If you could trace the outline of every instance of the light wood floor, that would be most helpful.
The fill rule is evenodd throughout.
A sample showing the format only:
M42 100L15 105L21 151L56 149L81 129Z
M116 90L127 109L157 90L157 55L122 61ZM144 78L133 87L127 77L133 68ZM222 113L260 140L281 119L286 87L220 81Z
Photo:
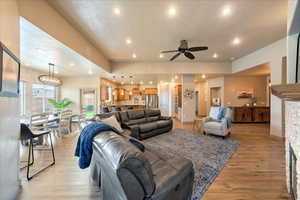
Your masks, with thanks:
M285 186L284 151L283 140L269 136L269 126L265 124L234 124L231 136L232 139L240 141L241 145L237 151L224 168L205 194L202 200L277 200L290 199ZM80 200L87 199L99 199L99 189L92 186L89 182L88 170L82 170L77 167L76 159L73 155L74 149L78 134L73 134L62 139L57 139L55 144L56 164L28 182L24 177L25 169L21 171L22 181L22 191L19 198L21 200L29 199L32 200L42 199L46 200L51 199L55 200L64 199ZM182 124L175 120L174 128L183 128L187 130L192 130L192 124ZM44 160L36 165L43 165L48 155L41 155L39 159Z

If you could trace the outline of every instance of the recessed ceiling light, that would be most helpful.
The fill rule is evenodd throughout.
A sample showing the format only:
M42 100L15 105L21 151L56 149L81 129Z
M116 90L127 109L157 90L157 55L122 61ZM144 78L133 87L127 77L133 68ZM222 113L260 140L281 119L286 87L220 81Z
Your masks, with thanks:
M240 40L237 36L236 39L235 37L232 43L235 45L241 44L240 43L241 41Z
M173 79L172 77L171 82L175 82L174 77Z
M234 60L235 58L236 57L231 57L230 60Z
M132 82L131 80L131 84L134 84L133 80Z
M225 16L231 15L232 11L230 7L228 7L228 6L224 8L222 12L222 15Z
M143 84L145 83L142 81L140 81L141 86Z
M94 72L90 69L89 68L88 74L92 75L93 73Z
M126 44L131 44L132 42L133 41L129 38L126 39Z
M149 84L153 84L153 81L149 81Z
M72 61L70 64L70 66L74 66L75 65Z
M171 18L172 17L176 15L176 9L174 7L170 7L168 10L168 14Z
M113 9L114 14L116 15L120 15L121 11L120 12L120 8L117 8L117 7Z
M164 56L162 53L158 56L161 58L165 57Z
M214 53L213 56L213 58L218 58L218 54L216 53Z
M206 77L205 73L204 75L203 73L202 78L205 79Z
M135 53L133 53L132 56L134 58L136 58L137 57Z
M178 75L175 75L175 79L178 79Z

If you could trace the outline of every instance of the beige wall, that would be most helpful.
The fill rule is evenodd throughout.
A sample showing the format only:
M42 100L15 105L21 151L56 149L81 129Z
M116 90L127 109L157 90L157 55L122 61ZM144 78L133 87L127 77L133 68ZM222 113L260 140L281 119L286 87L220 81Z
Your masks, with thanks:
M244 76L240 77L232 76L226 76L224 79L224 105L227 106L241 106L250 103L250 99L238 99L237 96L238 91L244 90L247 89L252 89L253 87L254 93L254 97L258 98L257 99L257 105L260 106L266 106L267 100L267 77L265 76L254 76L248 77Z
M98 49L90 42L77 30L56 10L51 6L50 6L46 0L18 0L20 7L20 15L56 39L75 51L81 55L85 57L100 67L109 72L111 72L111 67L109 61L105 57L102 52Z
M207 112L209 112L211 105L211 88L214 88L219 87L220 89L221 106L224 106L224 77L220 77L216 78L208 79L207 81L206 94L207 94L206 98L207 108Z
M15 199L20 187L19 172L19 136L20 132L19 119L20 113L19 102L19 98L12 98L0 97L0 199L7 200L11 200ZM6 46L18 57L20 57L19 46L20 42L19 17L18 5L16 0L0 0L0 41Z
M194 73L203 74L201 73L210 74L230 74L232 70L231 63L227 62L121 62L119 63L112 63L112 73L117 74L126 74L129 72L136 74L168 74L172 73L191 74L196 74Z

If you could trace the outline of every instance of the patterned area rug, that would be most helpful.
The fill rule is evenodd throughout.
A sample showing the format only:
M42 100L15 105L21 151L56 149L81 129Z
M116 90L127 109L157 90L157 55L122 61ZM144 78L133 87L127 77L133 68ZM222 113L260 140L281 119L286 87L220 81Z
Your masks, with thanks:
M182 129L176 129L172 132L168 133L157 136L142 141L156 150L167 152L180 155L192 160L194 165L195 175L194 182L193 195L192 200L196 200L201 199L205 192L215 179L223 168L227 162L238 148L240 143L236 141L229 139L224 140L221 138L213 136L206 136L198 134L193 133Z

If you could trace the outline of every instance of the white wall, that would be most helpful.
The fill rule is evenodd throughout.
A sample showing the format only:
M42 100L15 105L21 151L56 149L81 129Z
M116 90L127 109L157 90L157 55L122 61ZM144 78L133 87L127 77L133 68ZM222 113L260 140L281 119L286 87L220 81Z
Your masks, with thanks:
M159 107L161 111L163 116L174 116L175 114L175 83L164 83L162 84L158 84L159 102Z
M70 108L72 109L74 113L79 113L80 111L80 89L85 88L93 88L97 89L97 101L99 106L100 98L100 78L96 76L87 76L85 77L68 77L62 78L63 85L61 87L61 98L67 98L74 102L71 106Z
M183 92L182 106L181 115L182 113L181 122L193 122L195 118L195 104L196 106L195 96L193 96L193 98L188 97L184 97L184 93L186 90L190 90L195 91L196 85L195 81L194 83L195 76L193 75L182 75L182 94Z
M169 84L160 84L158 85L159 89L159 107L163 116L171 116L171 99L172 97L170 92L170 88Z
M282 57L287 56L287 38L284 38L271 44L252 53L246 56L240 58L233 62L232 63L232 70L234 73L268 62L270 62L271 78L271 84L273 85L277 84L281 84L282 74ZM272 95L271 96L271 119L270 134L277 136L282 137L282 110L281 105L282 107L282 101L278 98Z
M20 187L19 170L19 144L20 128L19 121L20 113L19 98L11 98L1 97L0 100L0 200L15 200ZM19 40L20 36L19 23L19 14L18 5L16 0L11 0L7 1L3 0L0 0L0 41L9 49L19 58L20 57L19 46L20 42Z

